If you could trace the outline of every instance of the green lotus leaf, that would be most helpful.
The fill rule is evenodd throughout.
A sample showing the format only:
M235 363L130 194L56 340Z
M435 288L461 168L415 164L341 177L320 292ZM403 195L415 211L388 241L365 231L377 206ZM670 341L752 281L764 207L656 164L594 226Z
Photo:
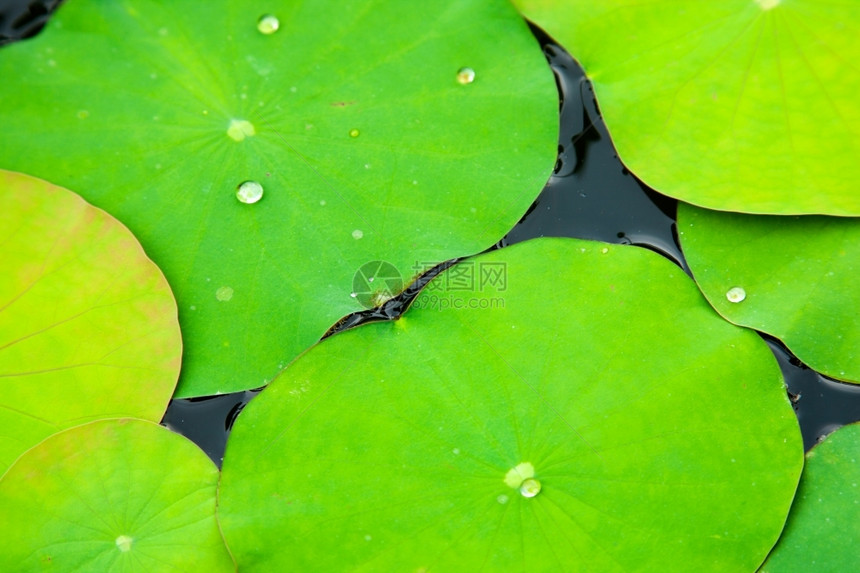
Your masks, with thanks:
M856 526L860 518L860 465L860 424L856 423L838 429L806 454L807 460L801 478L796 498L789 515L784 532L762 569L762 573L799 572L813 571L833 573L858 570L860 566L860 555L857 550L860 545L860 529Z
M207 456L187 439L149 421L126 418L93 422L56 433L18 458L0 481L0 571L35 571L52 570L70 572L234 571L234 566L215 521L215 499L218 470Z
M176 384L182 349L175 302L164 276L146 255L132 234L113 217L90 205L70 191L29 176L0 170L0 393L0 474L21 454L57 430L100 418L131 416L157 421L162 417Z
M685 255L699 287L717 311L732 322L768 333L783 341L794 354L812 368L838 380L860 383L860 290L856 284L860 272L860 219L819 216L782 217L715 212L681 204L678 211L679 234Z
M318 570L405 571L501 571L752 570L762 562L782 529L803 463L801 437L774 358L760 338L719 318L680 269L648 250L572 239L538 239L465 260L434 279L400 320L367 324L324 340L294 362L241 412L227 446L219 492L219 524L242 571Z
M278 0L254 7L238 0L116 1L77 0L63 5L39 37L0 50L0 119L3 125L1 166L39 175L75 190L128 225L166 275L176 295L186 348L177 396L212 394L261 386L344 315L365 308L352 293L354 274L365 263L383 260L399 270L405 283L437 262L486 249L513 226L536 197L552 170L557 148L558 96L551 71L528 27L506 0L445 1L418 5L400 0L360 2Z
M527 16L560 41L584 67L621 160L641 179L658 191L707 208L753 213L860 215L860 137L860 110L856 95L860 90L860 46L852 22L860 20L860 4L851 2L832 3L815 0L725 0L717 2L662 0L632 3L627 0L513 0Z

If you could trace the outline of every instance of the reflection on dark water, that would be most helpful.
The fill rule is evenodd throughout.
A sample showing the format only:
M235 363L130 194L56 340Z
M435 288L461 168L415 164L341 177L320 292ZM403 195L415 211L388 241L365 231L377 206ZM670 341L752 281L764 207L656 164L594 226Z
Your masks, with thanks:
M216 464L220 469L229 434L236 417L241 410L261 389L197 398L172 400L161 423L166 427L188 438L197 444Z
M60 4L60 0L0 0L0 45L21 39L32 37L40 31L47 21L49 16L56 8Z
M829 434L843 425L860 420L860 385L848 384L833 380L809 368L789 352L781 342L768 336L764 335L766 341L776 357L782 371L792 403L798 418L803 436L805 449L809 449Z
M641 246L660 253L686 270L686 265L674 231L676 201L656 193L633 176L618 159L606 128L601 119L591 87L579 65L539 29L533 28L554 71L562 99L559 144L559 159L554 173L532 208L499 244L503 246L542 236L570 237Z

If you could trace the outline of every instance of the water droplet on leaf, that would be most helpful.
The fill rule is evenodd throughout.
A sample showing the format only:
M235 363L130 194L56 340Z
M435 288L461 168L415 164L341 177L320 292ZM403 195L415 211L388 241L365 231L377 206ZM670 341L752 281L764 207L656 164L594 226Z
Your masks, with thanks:
M457 81L462 84L469 84L473 82L475 78L475 71L468 67L464 67L457 71Z
M745 298L746 294L745 290L741 287L733 287L727 291L726 296L729 302L736 303L742 302Z
M357 240L362 238L363 237L363 233L361 230L357 229L352 232L352 237Z
M238 200L243 203L248 204L252 204L257 202L262 198L264 191L262 185L255 181L245 181L238 186L236 194Z
M269 14L265 14L259 18L257 25L257 30L266 35L270 35L276 32L279 28L280 24L278 19L276 16Z
M360 131L359 130L354 128L355 129L351 129L349 132L350 137L355 138L359 136L360 135Z
M541 489L541 485L539 481L533 478L528 479L524 480L520 487L520 492L523 497L530 498L534 497L540 493Z

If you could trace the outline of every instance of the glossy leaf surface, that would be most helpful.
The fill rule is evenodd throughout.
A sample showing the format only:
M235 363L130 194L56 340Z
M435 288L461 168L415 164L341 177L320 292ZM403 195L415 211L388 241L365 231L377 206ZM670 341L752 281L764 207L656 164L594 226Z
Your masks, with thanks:
M697 283L713 306L731 322L766 332L782 340L797 357L816 370L838 380L860 383L860 287L860 219L819 216L785 217L747 215L709 211L681 204L678 213L678 228L683 249Z
M645 2L568 0L513 0L527 16L557 39L582 65L592 83L603 116L622 161L643 181L662 193L708 208L752 213L860 215L860 137L860 110L856 95L860 90L860 47L853 23L860 19L860 3L810 0L724 0L720 2L663 0Z
M679 268L643 249L567 239L540 239L468 259L435 278L400 320L362 326L324 340L294 362L240 414L228 443L219 493L219 522L241 570L449 570L490 571L755 570L782 529L803 463L800 434L774 358L760 338L719 318Z
M856 527L860 519L860 436L860 424L855 423L841 428L829 436L809 452L798 490L797 497L790 512L785 531L762 569L762 573L799 572L812 571L831 572L852 571L860 568L860 528Z
M63 5L41 35L0 50L2 146L1 166L42 176L75 190L128 225L164 272L177 296L186 349L178 397L261 387L341 317L364 307L351 295L354 273L368 261L388 261L407 280L434 263L484 250L510 229L532 203L552 170L557 147L558 97L551 72L535 39L507 0L448 1L419 4L397 0L351 3L323 0L296 2L283 0L256 6L236 0L155 2L79 0Z

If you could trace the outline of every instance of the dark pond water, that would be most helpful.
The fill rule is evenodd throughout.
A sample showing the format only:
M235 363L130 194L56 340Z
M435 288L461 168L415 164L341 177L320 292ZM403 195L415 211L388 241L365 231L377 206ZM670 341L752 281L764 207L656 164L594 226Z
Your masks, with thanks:
M39 32L47 21L50 14L59 4L61 0L41 0L37 1L27 0L0 0L0 45L23 38L29 37Z
M556 76L562 101L558 161L555 172L537 199L519 223L493 248L498 248L540 236L563 236L637 245L658 252L689 272L677 239L675 220L677 202L653 191L627 171L617 158L588 83L576 62L539 29L535 33ZM810 448L823 436L844 424L860 420L860 387L831 380L805 366L777 341L764 336L782 368L788 391L801 425L805 447ZM245 404L257 394L258 390L216 396L172 401L161 423L196 442L219 466L232 423ZM0 44L37 34L59 0L0 0ZM419 284L377 311L368 311L347 317L332 332L370 320L393 318L401 312L409 298L418 292ZM714 389L714 403L735 399Z

